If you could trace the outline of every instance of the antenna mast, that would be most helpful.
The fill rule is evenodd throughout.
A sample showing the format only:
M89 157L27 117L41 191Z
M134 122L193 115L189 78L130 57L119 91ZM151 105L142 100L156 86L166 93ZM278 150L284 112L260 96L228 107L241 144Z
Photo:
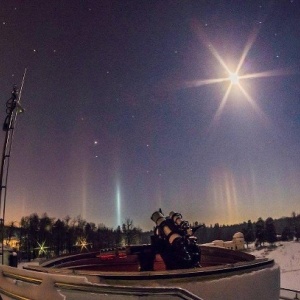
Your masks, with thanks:
M21 105L21 95L24 84L27 69L25 69L22 80L20 89L18 89L16 85L14 85L11 93L11 97L7 100L6 105L6 117L3 124L3 130L5 133L5 138L3 148L1 165L0 176L1 183L0 190L0 227L1 231L2 251L2 264L4 264L4 230L5 214L6 206L7 186L8 178L9 164L12 146L14 131L16 124L17 115L20 113L25 112Z

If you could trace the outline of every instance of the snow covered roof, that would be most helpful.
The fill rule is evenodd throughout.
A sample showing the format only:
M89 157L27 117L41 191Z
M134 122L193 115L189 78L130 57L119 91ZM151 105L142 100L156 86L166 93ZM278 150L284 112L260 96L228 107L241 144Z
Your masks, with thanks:
M243 233L239 232L238 232L233 235L233 239L238 238L244 238L244 237Z

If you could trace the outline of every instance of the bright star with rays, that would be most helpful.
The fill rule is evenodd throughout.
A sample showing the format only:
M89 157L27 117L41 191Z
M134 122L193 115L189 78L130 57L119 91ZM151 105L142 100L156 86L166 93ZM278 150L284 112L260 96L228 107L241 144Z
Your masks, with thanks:
M265 77L278 76L291 74L291 72L286 70L273 70L255 73L251 74L239 75L240 71L249 52L251 48L255 41L258 34L258 29L251 34L239 60L235 71L230 70L218 52L211 43L210 43L198 24L194 28L197 32L202 42L205 44L228 74L228 77L218 78L199 80L190 81L185 83L185 87L189 88L212 84L220 83L229 82L228 87L223 97L215 115L213 119L215 120L219 118L229 97L231 91L234 86L238 87L247 100L252 106L260 115L264 115L263 111L259 107L254 100L248 93L243 86L241 82L243 80L249 79L253 79Z
M86 239L87 238L79 237L76 242L75 246L80 247L80 252L82 252L85 248L88 252L88 246L92 244L90 243L88 243Z
M39 252L38 253L39 256L43 255L44 253L45 255L47 251L45 250L50 247L46 247L45 244L46 242L45 241L40 244L39 242L37 242L38 246L38 247L34 249L38 249Z

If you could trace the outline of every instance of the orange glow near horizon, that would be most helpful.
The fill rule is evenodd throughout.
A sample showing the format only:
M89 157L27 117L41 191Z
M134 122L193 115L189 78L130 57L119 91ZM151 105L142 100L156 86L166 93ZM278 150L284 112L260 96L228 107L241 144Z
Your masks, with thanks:
M229 224L233 222L238 219L240 214L238 210L238 194L237 190L236 181L233 174L227 169L219 169L214 172L211 179L213 184L212 187L212 193L214 201L214 205L220 209L220 216L217 217L224 220L222 221Z

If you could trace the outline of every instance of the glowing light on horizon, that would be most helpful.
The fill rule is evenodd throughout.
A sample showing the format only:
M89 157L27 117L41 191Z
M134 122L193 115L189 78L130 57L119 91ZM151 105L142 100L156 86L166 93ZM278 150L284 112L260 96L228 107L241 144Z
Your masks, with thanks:
M39 250L38 255L40 256L44 254L46 254L46 249L50 247L46 247L45 244L46 242L45 241L40 244L39 242L37 242L38 246L37 248L34 248Z
M121 195L120 186L119 182L117 182L116 189L116 218L117 224L115 225L120 226L121 226Z
M212 182L212 195L214 200L214 204L216 208L218 208L220 214L218 217L224 221L225 223L232 224L239 219L238 204L238 197L237 186L236 181L233 174L228 170L219 170L213 174L211 182Z
M82 195L81 212L82 217L85 218L86 218L87 212L87 170L86 166L84 166L82 172L82 185L81 189Z
M85 248L88 252L88 246L92 244L90 243L88 243L86 239L87 238L79 237L76 242L75 246L80 247L80 252L82 252Z

